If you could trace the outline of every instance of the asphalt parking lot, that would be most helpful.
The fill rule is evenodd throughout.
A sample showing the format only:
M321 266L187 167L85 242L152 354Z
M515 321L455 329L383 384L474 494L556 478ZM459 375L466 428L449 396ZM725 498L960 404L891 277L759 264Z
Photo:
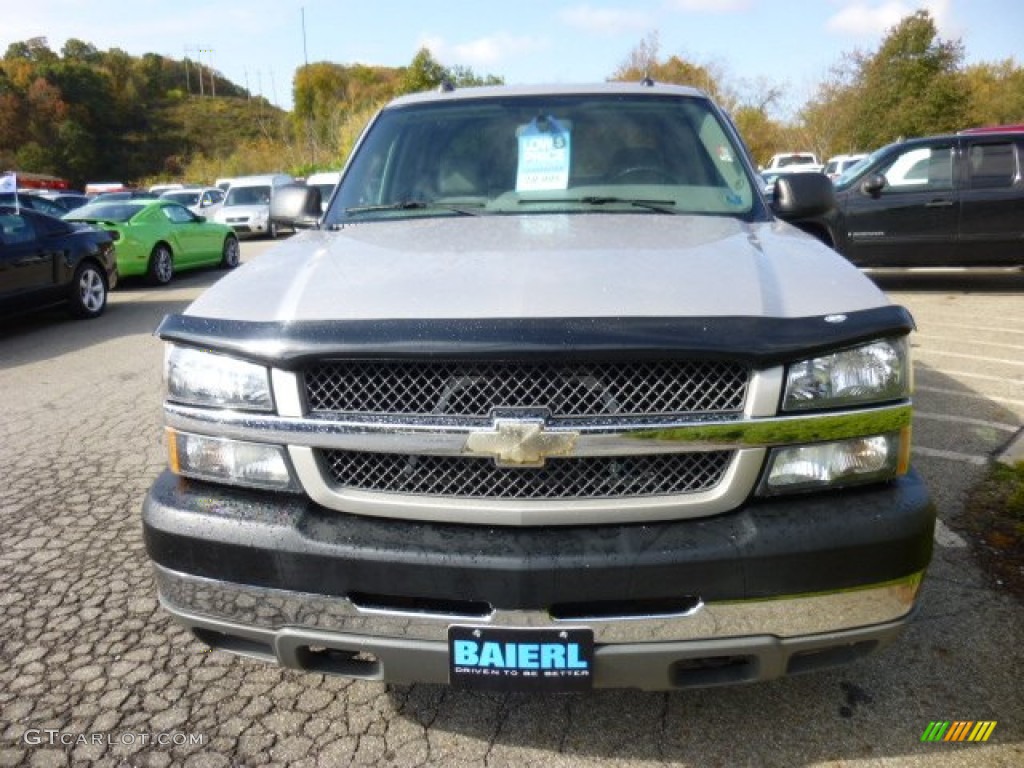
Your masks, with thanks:
M161 345L151 334L164 313L178 311L223 273L215 270L181 275L163 290L131 282L114 293L106 315L92 322L70 321L58 310L0 324L0 468L2 472L0 560L0 766L284 766L405 765L572 766L1018 766L1024 764L1024 606L978 569L952 523L989 461L1024 425L1024 273L876 274L876 282L917 317L915 463L930 486L942 519L920 613L902 639L882 653L837 671L748 686L664 694L617 691L578 696L486 695L426 686L398 688L295 672L207 651L159 610L141 538L140 505L148 485L165 463L160 406ZM931 721L996 721L986 743L922 743L921 736ZM243 261L260 257L268 243L243 243Z

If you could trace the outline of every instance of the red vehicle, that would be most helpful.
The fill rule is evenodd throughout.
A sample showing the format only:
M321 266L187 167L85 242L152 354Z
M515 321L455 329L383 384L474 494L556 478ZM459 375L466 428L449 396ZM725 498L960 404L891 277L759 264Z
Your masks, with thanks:
M58 177L44 174L29 173L20 171L9 171L16 174L17 184L19 189L43 190L59 190L63 191L70 190L71 186L69 181Z
M978 127L966 129L959 132L961 134L998 133L999 132L1024 132L1024 124L1011 124L1007 125L1002 125Z

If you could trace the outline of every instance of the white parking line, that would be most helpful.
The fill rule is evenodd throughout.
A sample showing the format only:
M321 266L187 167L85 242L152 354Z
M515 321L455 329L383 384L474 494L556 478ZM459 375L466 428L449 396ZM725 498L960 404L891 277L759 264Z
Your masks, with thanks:
M1024 400L985 395L956 390L932 387L921 385L916 385L915 390L919 392L926 392L958 396L958 397L974 399L1018 406L1024 406Z
M1019 376L1013 377L995 376L980 374L974 372L955 370L944 368L940 371L927 367L919 368L915 368L915 375L921 375L926 376L933 373L940 373L947 378L952 377L963 377L989 381L1010 383L1024 387L1024 379Z
M946 352L940 349L930 349L927 347L914 347L913 351L914 357L920 357L923 355L937 355L941 357L960 357L967 360L979 360L982 362L995 362L1002 366L1019 366L1024 369L1024 360L1019 357L1015 359L1009 359L1005 357L991 357L981 354L965 354L962 352ZM1020 348L1024 351L1024 346Z
M1009 424L946 414L923 412L919 410L914 410L914 417L920 419L977 426L1003 431L1010 433L1015 433L1022 427L1019 425Z
M934 533L934 540L936 544L945 548L951 548L958 549L967 547L966 540L943 523L941 519L936 519L936 523Z
M986 341L979 339L972 339L971 346L999 347L998 348L1024 351L1024 345L998 342ZM963 344L963 338L936 335L932 334L918 333L915 338L924 340L935 341L942 341ZM929 351L939 351L927 346L918 346L914 348Z
M928 448L920 446L912 446L912 455L922 457L943 459L980 466L984 466L988 464L990 460L988 456Z
M1003 325L995 327L967 325L953 322L930 321L926 323L928 328L937 327L948 327L963 330L967 330L978 331L986 333L1003 333L1020 334L1024 335L1024 328L1008 328ZM928 336L919 332L914 334L914 338ZM951 339L955 341L962 341L962 337Z
M1009 359L997 358L936 350L924 347L925 348L915 348L914 353L918 356L922 354L961 358L979 361L1011 365L1024 367L1024 360L1020 359Z

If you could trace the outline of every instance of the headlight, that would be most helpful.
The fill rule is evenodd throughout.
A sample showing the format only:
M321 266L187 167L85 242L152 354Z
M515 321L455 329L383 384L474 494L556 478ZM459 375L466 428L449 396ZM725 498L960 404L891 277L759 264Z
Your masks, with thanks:
M839 407L906 398L911 393L909 351L906 337L882 340L861 346L793 364L788 367L783 406L784 412Z
M297 491L298 487L292 477L283 446L237 441L180 432L167 428L169 466L174 473L184 476L245 486L287 491Z
M173 401L193 405L223 407L265 411L273 408L267 368L258 365L226 356L168 344L165 356L164 376L167 398Z
M773 449L761 492L768 495L801 490L809 490L887 480L907 471L909 440L909 430L895 433L869 436L834 442Z

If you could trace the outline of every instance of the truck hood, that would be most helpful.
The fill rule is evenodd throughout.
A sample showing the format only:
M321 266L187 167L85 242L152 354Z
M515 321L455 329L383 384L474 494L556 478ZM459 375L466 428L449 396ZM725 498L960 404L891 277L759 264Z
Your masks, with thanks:
M223 278L190 306L186 314L211 318L282 323L325 320L729 316L796 318L857 311L889 305L887 298L851 264L815 240L781 222L747 223L728 217L598 213L594 214L452 217L352 224L337 231L310 231L294 237Z

